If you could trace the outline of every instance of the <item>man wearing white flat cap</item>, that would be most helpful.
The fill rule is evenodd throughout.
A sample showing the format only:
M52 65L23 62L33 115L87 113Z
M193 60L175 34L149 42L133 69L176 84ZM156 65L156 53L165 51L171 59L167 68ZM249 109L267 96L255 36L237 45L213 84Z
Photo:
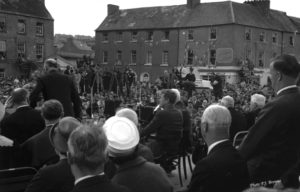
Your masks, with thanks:
M105 132L108 140L108 153L111 160L116 165L118 169L116 175L112 178L112 182L122 185L127 187L134 192L141 192L139 191L148 192L164 192L173 191L173 188L165 173L162 168L155 164L147 161L142 157L138 156L137 150L140 138L138 129L134 123L127 118L114 116L108 119L103 126Z

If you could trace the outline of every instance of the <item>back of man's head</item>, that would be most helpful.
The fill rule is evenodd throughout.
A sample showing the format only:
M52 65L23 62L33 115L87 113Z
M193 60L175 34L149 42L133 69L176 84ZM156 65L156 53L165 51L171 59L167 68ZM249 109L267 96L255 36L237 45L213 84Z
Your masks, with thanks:
M69 163L78 167L79 170L92 173L96 173L99 169L103 169L104 164L106 160L107 152L107 139L102 127L97 127L93 125L82 125L72 132L68 141L69 157Z
M228 96L224 96L221 101L221 104L226 107L229 108L233 108L234 106L234 100L231 96L227 95Z
M206 108L203 113L201 123L202 124L201 129L204 138L209 137L210 140L214 141L222 139L227 139L229 134L229 128L231 124L231 115L229 111L226 107L217 104L213 104Z
M296 58L297 57L291 56L293 55L283 54L285 55L278 56L274 59L273 60L273 68L277 71L288 77L296 79L298 77L300 70L300 65Z
M62 104L57 100L51 99L53 100L49 100L45 102L44 102L41 108L41 113L44 119L50 121L58 120L59 118L63 117L64 113Z
M12 97L12 103L15 105L20 105L25 104L27 103L29 94L27 90L23 88L17 88L13 90L11 95Z
M54 59L47 59L44 63L44 67L46 71L53 70L58 70L58 64L56 60Z
M50 140L52 144L56 150L58 152L61 154L65 154L68 150L67 142L68 142L69 137L74 130L81 125L79 121L73 117L64 117L55 125L51 128L50 133Z
M170 89L165 89L167 90L163 90L162 93L163 97L169 101L169 104L175 104L177 100L177 96L175 92L174 91Z
M253 104L257 105L258 108L260 108L264 107L266 101L266 97L260 94L255 94L251 96L251 104Z
M124 117L130 120L137 126L138 126L138 118L137 113L133 110L129 108L124 108L122 109L121 109L117 111L115 116L120 117Z

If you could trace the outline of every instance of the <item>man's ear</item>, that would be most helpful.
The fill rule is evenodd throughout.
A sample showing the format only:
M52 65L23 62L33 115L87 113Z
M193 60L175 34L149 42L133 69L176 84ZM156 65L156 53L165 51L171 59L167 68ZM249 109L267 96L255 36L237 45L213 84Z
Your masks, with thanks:
M283 77L283 76L281 72L277 72L278 77L278 81L281 81Z

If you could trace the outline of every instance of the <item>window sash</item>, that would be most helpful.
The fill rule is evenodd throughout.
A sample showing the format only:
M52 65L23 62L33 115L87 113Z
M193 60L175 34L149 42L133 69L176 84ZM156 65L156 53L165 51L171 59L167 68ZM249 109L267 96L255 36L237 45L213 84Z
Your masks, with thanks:
M169 51L168 53L168 51L164 51L162 55L162 64L168 64Z

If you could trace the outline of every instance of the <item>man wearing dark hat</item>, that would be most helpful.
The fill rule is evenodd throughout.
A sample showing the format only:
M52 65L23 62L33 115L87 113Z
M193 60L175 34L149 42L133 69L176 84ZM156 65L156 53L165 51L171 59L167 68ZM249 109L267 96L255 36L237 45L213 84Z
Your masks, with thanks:
M174 190L166 174L160 166L153 164L155 163L148 162L142 157L138 155L139 132L135 124L127 118L114 116L116 117L112 117L106 121L103 127L105 132L108 139L108 150L109 156L118 169L116 175L112 178L112 182L122 185L127 187L134 192L141 192L139 191L148 192L170 192Z
M79 126L80 126L80 122L76 119L72 117L65 117L52 127L50 131L50 140L54 148L60 159L58 163L43 168L36 174L31 182L27 187L26 192L38 192L42 191L53 192L67 192L71 191L74 185L74 178L71 172L71 170L67 160L67 150L68 152L67 142L71 133Z
M75 83L72 78L59 72L59 68L56 60L52 59L45 60L44 66L46 74L43 76L37 79L37 84L30 96L30 103L31 107L35 108L38 101L40 93L42 93L44 100L55 99L61 102L64 108L64 116L72 116L76 118L81 119L82 112L81 109L81 101L79 97Z

